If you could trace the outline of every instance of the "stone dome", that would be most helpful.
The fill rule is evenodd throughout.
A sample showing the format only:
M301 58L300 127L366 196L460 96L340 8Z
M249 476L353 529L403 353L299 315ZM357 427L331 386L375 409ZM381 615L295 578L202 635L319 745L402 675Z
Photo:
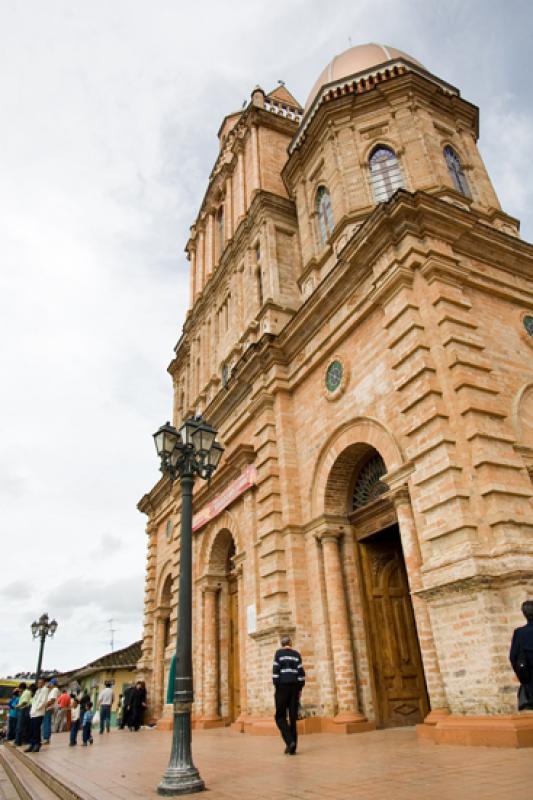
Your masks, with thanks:
M401 58L424 68L422 64L411 56L400 50L381 44L370 43L353 47L335 56L323 70L312 88L305 105L305 112L309 109L320 90L324 85L370 69L386 62Z

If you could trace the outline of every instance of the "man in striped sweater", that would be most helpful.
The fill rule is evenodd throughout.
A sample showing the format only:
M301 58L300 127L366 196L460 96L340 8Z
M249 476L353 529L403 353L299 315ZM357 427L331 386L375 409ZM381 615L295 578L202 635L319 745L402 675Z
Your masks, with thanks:
M275 705L276 709L275 718L276 724L286 745L285 753L295 755L297 746L297 720L300 695L305 683L305 674L300 653L293 648L290 636L284 636L281 640L281 648L276 651L273 664L273 681L275 688ZM287 712L289 719L287 723Z

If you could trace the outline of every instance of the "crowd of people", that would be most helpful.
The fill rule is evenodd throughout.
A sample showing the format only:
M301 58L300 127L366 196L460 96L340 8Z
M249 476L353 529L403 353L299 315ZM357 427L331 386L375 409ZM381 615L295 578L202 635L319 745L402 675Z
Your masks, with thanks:
M9 703L8 730L7 739L19 747L27 744L25 752L39 752L41 746L50 744L52 733L69 731L69 746L76 746L80 730L82 743L85 747L93 744L93 723L98 712L99 731L100 735L111 732L111 711L115 699L111 681L106 681L105 686L99 693L96 710L86 688L83 693L58 689L57 678L51 678L47 683L40 677L36 682L29 685L22 681L14 691ZM137 732L144 723L144 716L147 705L147 695L144 681L138 681L135 685L128 687L118 698L116 722L118 728Z

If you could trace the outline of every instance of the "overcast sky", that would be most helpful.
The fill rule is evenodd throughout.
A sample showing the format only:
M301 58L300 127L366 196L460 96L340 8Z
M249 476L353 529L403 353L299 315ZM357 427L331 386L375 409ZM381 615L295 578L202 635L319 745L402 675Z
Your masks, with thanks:
M0 465L1 582L0 676L35 667L37 648L28 626L43 610L58 618L57 637L46 645L45 668L70 669L109 652L109 618L114 620L116 648L140 638L146 537L136 502L159 477L151 433L171 415L171 381L166 372L188 303L188 274L183 249L217 151L216 133L223 116L241 106L257 82L268 92L282 79L301 103L327 61L352 44L378 41L408 51L434 73L453 84L481 109L480 147L504 210L522 220L522 237L533 238L531 155L533 120L529 57L533 16L529 0L438 2L426 0L267 0L179 2L175 0L47 0L0 0L0 320L1 414Z

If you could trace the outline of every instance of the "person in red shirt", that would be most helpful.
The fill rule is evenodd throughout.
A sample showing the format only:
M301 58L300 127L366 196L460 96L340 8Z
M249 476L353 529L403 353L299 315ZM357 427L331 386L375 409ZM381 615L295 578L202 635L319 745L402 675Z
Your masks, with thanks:
M71 700L70 696L65 688L58 698L57 703L60 715L58 725L58 730L61 732L65 731L69 729L68 720L70 713Z

